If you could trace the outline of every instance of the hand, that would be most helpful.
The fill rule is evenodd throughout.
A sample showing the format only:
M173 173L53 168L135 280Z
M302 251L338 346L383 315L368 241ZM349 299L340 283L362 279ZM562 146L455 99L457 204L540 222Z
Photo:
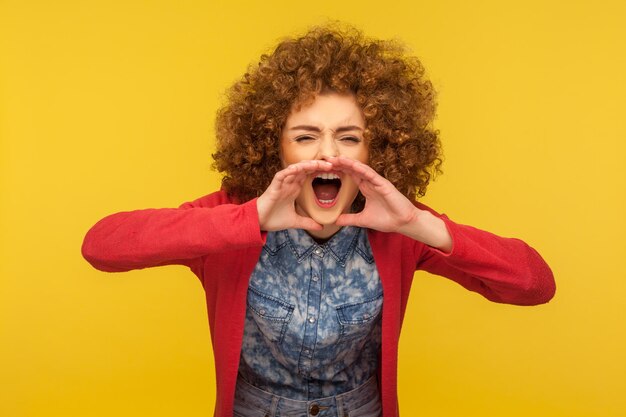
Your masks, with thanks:
M338 226L351 225L369 228L385 232L398 232L402 227L411 222L417 217L419 210L402 194L396 189L392 183L380 175L369 166L358 161L343 157L329 158L335 169L349 174L354 180L365 199L365 207L360 213L350 214L342 214L337 221Z
M323 160L313 160L295 163L276 173L268 188L257 200L257 208L261 230L272 231L295 228L317 231L322 230L323 226L308 217L303 217L296 213L295 206L295 200L298 196L308 175L315 172L330 171L333 167L331 163Z
M365 199L364 209L359 213L340 215L335 224L341 226L351 225L373 229L384 232L397 232L447 252L452 249L452 239L443 221L428 211L418 209L412 202L396 189L394 185L366 164L344 157L327 158L332 163L334 168L351 175Z

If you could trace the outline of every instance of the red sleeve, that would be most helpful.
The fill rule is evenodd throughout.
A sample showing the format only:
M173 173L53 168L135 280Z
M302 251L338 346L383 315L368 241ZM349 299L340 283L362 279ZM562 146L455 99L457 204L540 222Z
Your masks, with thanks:
M264 245L265 234L260 231L255 199L240 205L225 202L223 196L217 193L185 204L177 208L148 209L116 213L104 218L98 222L87 232L82 247L82 254L89 263L99 270L114 272L171 264L191 265L205 255L255 246Z
M449 254L423 244L418 258L417 268L452 279L466 288L479 293L491 301L519 305L534 305L548 302L554 296L556 288L552 271L539 254L522 240L502 237L470 226L457 224L444 215L440 215L420 204L420 208L429 210L443 220L453 240L453 248Z

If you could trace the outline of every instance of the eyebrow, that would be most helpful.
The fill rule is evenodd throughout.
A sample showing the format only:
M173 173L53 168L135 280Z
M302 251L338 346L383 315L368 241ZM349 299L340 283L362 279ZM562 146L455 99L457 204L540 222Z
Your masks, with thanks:
M291 127L291 128L287 130L300 130L316 132L321 132L320 128L316 126L310 125L299 125L297 126ZM360 127L355 125L349 125L345 126L342 126L336 129L335 132L338 133L349 131L357 130L359 131L363 131L363 128Z

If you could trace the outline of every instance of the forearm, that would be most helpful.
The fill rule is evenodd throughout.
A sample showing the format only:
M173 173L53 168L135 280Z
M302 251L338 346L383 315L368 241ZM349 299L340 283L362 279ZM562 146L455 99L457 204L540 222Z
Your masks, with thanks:
M453 245L452 238L443 220L426 210L422 210L415 208L411 217L405 224L399 228L398 232L410 238L421 242L429 246L440 250L445 253L451 253Z
M121 271L175 263L189 264L190 260L210 254L263 244L263 237L259 228L255 201L243 205L225 204L213 208L203 207L156 209L149 209L118 213L108 216L101 220L88 231L83 242L82 252L85 259L98 269L109 271Z
M443 215L440 220L444 222L451 236L452 248L449 253L423 246L418 257L418 268L450 278L466 288L479 293L493 301L521 305L531 305L545 303L553 297L556 289L552 271L537 251L520 239L502 237L470 226L454 223Z

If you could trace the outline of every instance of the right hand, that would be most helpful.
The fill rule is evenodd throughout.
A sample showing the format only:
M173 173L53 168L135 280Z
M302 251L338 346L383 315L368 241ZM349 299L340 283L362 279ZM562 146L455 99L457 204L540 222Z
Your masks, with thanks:
M273 231L294 228L309 230L322 230L323 226L308 217L298 215L295 208L295 202L309 174L322 171L330 171L334 165L324 160L312 160L295 163L276 173L269 186L257 200L257 205L260 227L262 231Z

